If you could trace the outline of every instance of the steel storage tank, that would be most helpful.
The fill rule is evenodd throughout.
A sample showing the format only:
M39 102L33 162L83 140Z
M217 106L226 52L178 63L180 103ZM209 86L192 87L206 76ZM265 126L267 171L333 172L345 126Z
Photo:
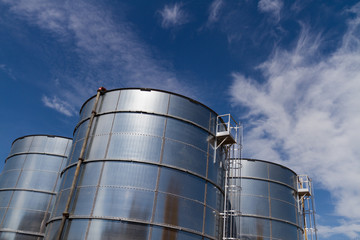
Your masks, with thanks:
M49 221L46 235L46 239L101 239L131 239L135 240L184 239L219 239L221 234L221 214L223 206L223 183L222 152L220 147L216 152L218 156L215 162L213 141L215 128L216 113L204 105L189 98L165 91L145 89L118 89L104 92L99 98L96 111L92 111L97 97L91 98L82 106L80 120L74 132L73 150L63 173L63 178L53 213ZM84 155L74 193L70 203L68 214L65 210L68 197L71 193L71 188L82 146L86 138L86 131L91 122L91 128L88 142ZM64 229L60 228L64 220Z
M297 174L290 169L278 164L266 161L253 159L243 159L241 161L241 177L229 179L231 182L241 186L240 210L241 214L240 221L240 231L236 234L240 239L253 240L261 239L264 240L277 239L290 240L302 239L302 216L299 212L298 208L297 193ZM237 203L233 204L233 209L239 209L239 204Z
M65 165L72 144L72 140L64 137L39 135L20 137L13 142L9 156L6 160L2 173L0 175L0 239L22 239L26 240L37 239L43 239L45 231L45 224L50 216L50 212L55 201L55 197L57 189L58 181L61 170Z

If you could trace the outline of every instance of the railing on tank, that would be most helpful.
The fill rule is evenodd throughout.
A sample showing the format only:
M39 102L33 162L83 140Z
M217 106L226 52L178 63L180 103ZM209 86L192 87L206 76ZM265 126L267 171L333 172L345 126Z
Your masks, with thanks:
M311 178L306 175L298 175L297 178L298 205L299 211L302 216L303 220L304 232L303 237L304 235L304 240L317 240L317 231L315 219L315 207L313 195L313 191Z
M306 175L298 175L297 178L297 184L298 194L301 196L307 195L311 195L311 179Z
M236 143L236 137L238 124L230 114L223 114L225 115L220 115L217 117L216 130L216 134L217 142L219 143L218 146L220 146L223 144L232 144Z
M223 229L222 240L229 240L240 239L240 219L241 215L240 208L241 186L241 157L242 143L241 139L242 137L240 124L236 122L230 114L225 114L217 117L216 125L215 146L214 163L216 160L216 150L221 146L225 152L224 166L225 170L225 185L224 208L224 212L222 213L223 221Z

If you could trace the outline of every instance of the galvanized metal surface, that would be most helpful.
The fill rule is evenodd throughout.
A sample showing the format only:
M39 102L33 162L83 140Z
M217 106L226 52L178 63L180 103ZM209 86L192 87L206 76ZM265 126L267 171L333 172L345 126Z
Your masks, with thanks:
M241 159L241 178L238 179L234 178L232 180L234 185L241 185L241 202L240 206L233 205L235 209L239 208L241 213L240 224L240 230L235 239L286 239L298 240L302 239L302 215L298 208L297 201L297 188L296 183L297 175L289 169L281 165L265 161L253 159Z
M223 170L220 165L222 150L217 152L219 161L213 162L216 113L203 105L178 95L160 91L143 91L139 89L127 89L107 92L100 98L84 159L69 210L69 217L65 222L62 239L70 238L93 239L99 234L103 237L142 240L147 239L219 239L221 234L221 219L223 192ZM71 187L70 183L75 171L75 160L79 155L94 100L93 97L83 106L79 123L75 131L73 152L63 174L62 184L52 216L48 223L46 239L52 239L57 233L63 209Z
M45 230L45 224L49 217L55 198L61 169L64 168L71 145L71 139L61 137L42 135L31 135L19 138L14 141L10 154L6 161L4 168L0 176L0 239L32 239L43 238Z

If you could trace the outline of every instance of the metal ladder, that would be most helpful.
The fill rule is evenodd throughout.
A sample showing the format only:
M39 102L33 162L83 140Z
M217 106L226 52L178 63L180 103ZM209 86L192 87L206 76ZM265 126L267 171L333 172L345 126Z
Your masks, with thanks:
M298 203L299 214L301 214L303 218L304 240L317 240L317 231L315 219L315 205L313 197L313 192L312 181L308 176L304 175L298 175L297 178Z
M230 114L217 116L216 127L215 150L215 157L217 148L222 147L225 153L224 165L225 171L225 183L224 210L222 214L223 222L223 229L222 240L233 240L240 239L240 219L241 215L240 208L241 184L241 158L242 144L241 137L242 137L240 124L233 119Z

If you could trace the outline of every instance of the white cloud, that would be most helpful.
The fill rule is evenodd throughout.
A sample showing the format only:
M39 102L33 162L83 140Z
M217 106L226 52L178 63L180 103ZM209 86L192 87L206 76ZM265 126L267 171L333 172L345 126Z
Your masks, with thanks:
M283 6L283 2L280 0L260 0L258 4L258 9L262 12L268 13L270 14L278 21L280 20L280 16L281 10Z
M55 94L65 101L76 105L77 109L90 95L95 95L97 87L102 85L108 88L129 87L141 87L158 88L183 93L190 91L178 79L170 64L165 60L156 58L149 47L135 34L134 26L124 20L115 22L106 9L99 5L93 5L86 1L50 1L44 0L30 1L22 0L18 1L0 0L10 6L10 11L20 18L56 36L60 44L65 42L74 46L73 52L75 52L80 60L77 64L78 71L69 73L57 72L55 78L61 77L61 81L51 81L57 84ZM175 4L172 8L168 7L164 14L167 19L164 24L184 24L186 14L181 9L181 4ZM122 13L118 13L120 17Z
M75 112L74 107L70 104L67 102L62 100L55 96L51 98L51 99L46 96L43 96L42 99L42 103L43 101L44 105L50 108L54 109L63 114L67 116L73 116Z
M188 22L189 21L189 17L187 13L182 9L182 4L180 3L176 3L172 5L165 5L163 9L159 11L160 14L162 18L162 21L161 26L164 28L170 28L182 25Z
M319 232L321 232L322 237L329 237L333 235L340 234L344 234L348 236L349 238L354 239L359 239L357 238L360 234L360 224L342 221L339 226L332 227L328 226L319 226Z
M211 4L209 8L209 11L208 24L210 24L218 21L219 17L220 11L224 3L223 0L214 0Z
M321 57L318 50L323 40L319 35L312 35L306 26L302 25L303 30L299 38L297 46L291 51L277 49L272 57L259 67L267 81L263 84L259 84L253 79L249 79L239 73L233 73L234 82L231 88L231 94L234 104L244 105L249 108L248 119L250 124L245 127L245 154L250 157L276 161L292 168L299 173L305 173L310 175L318 186L327 189L335 200L335 214L340 218L344 219L340 226L334 227L320 226L320 234L324 236L337 233L347 234L352 237L360 236L359 226L360 220L360 180L359 176L360 168L360 80L360 36L358 30L360 26L360 3L351 10L358 16L349 22L348 29L343 38L342 44L331 56Z

